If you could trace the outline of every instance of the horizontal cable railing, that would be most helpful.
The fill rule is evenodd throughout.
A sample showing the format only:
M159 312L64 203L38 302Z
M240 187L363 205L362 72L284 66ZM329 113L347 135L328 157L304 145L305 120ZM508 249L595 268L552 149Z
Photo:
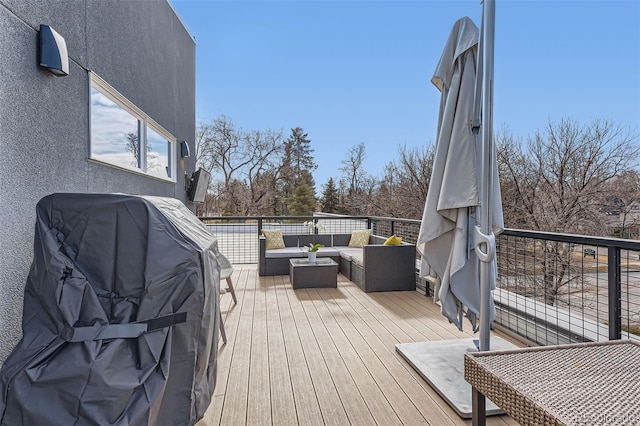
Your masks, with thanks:
M497 310L496 326L521 338L539 344L557 344L586 341L598 341L623 338L640 340L640 241L507 229L497 239L498 278L494 298ZM262 229L280 229L285 234L300 234L313 233L324 234L349 233L354 230L371 228L374 235L387 236L394 234L409 243L416 244L420 228L420 220L377 217L359 217L324 214L309 216L206 217L201 218L211 232L217 236L220 249L231 262L237 264L254 264L258 262L258 238ZM416 287L428 294L432 294L433 286L416 273ZM318 226L306 226L304 222L310 222Z
M497 252L498 270L497 289L494 294L498 315L497 324L537 344L558 344L589 341L599 341L624 338L640 340L640 241L507 229L497 239Z

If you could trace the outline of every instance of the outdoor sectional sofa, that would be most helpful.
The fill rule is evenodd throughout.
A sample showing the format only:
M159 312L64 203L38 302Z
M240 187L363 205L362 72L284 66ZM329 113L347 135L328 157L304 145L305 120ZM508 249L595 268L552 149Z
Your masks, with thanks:
M263 236L259 236L259 262L258 271L260 276L281 275L289 275L289 259L307 257L306 247L312 242L326 245L318 250L317 257L330 257L339 264L339 272L366 292L387 291L415 290L416 286L415 266L416 262L416 250L413 244L402 243L398 245L383 245L386 238L374 235L369 235L369 243L361 248L354 248L348 247L351 234L324 234L312 235L303 234L299 235L283 235L285 248L280 249L266 250L266 241Z

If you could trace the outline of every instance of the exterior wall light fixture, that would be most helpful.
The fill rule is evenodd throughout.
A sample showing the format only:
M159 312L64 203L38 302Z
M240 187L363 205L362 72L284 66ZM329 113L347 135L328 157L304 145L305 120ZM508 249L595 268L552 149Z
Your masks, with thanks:
M181 152L181 157L184 158L190 157L190 150L189 146L187 142L183 140L183 141L180 142Z
M69 68L68 55L66 45L64 38L48 25L40 25L39 38L39 49L40 65L56 76L67 76L69 73Z

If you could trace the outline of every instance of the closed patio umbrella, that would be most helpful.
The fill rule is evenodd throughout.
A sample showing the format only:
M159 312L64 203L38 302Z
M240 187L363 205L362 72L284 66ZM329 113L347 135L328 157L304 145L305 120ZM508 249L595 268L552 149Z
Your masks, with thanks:
M493 0L483 0L483 27L481 33L469 18L462 18L455 23L433 77L432 81L441 92L441 97L436 150L431 179L416 248L422 255L421 276L436 276L435 298L440 301L443 314L461 330L465 316L470 320L475 331L479 331L479 343L473 339L461 339L397 344L396 349L452 407L463 418L469 418L474 410L483 419L482 413L501 414L499 408L490 402L485 408L485 398L464 380L463 361L465 353L478 349L485 351L490 349L490 323L495 317L495 309L490 291L495 287L496 270L495 249L495 234L503 230L502 209L495 150L492 137L493 85L493 51L495 4ZM501 350L513 348L512 343L495 337L491 344Z
M495 178L491 180L490 210L492 230L497 233L503 229L502 207L497 172L495 149L489 155L491 164L482 167L483 155L481 138L472 130L472 125L477 122L477 109L476 80L478 69L478 50L479 30L469 18L465 17L455 22L431 82L441 91L441 99L434 165L417 243L417 247L422 256L421 275L426 276L430 267L437 275L435 298L440 301L443 314L461 330L466 315L476 332L482 303L480 292L480 262L475 252L474 232L481 215L481 186L488 172L493 171ZM495 318L494 302L489 297L489 322ZM495 259L491 271L495 278ZM490 279L494 286L496 279Z

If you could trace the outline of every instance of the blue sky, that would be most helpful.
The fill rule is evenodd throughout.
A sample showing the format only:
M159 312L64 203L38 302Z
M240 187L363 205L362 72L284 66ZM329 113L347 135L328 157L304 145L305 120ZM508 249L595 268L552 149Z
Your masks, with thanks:
M308 133L319 169L314 173L318 192L329 177L339 178L339 167L349 148L363 142L367 148L366 170L380 177L385 164L397 157L398 146L417 147L435 142L440 93L430 81L454 21L467 15L480 27L482 7L478 1L222 1L169 0L196 42L196 120L209 121L222 113L246 130L282 129L287 136L292 127L300 126ZM508 127L513 134L525 138L544 128L550 120L568 117L587 123L594 119L609 119L640 133L640 1L538 1L498 0L496 6L494 129Z

